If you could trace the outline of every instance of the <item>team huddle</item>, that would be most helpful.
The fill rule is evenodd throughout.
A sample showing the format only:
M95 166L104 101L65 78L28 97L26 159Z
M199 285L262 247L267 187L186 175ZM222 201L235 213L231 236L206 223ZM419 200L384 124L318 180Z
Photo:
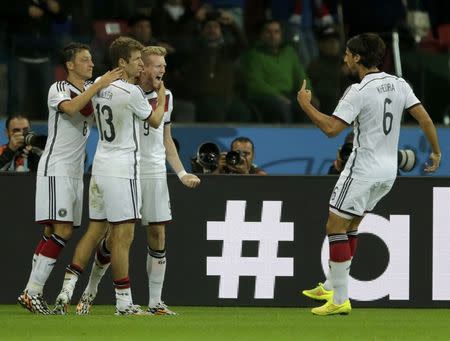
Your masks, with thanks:
M110 263L116 296L116 315L175 315L162 301L161 296L166 266L165 241L165 225L172 220L166 172L166 159L185 187L195 188L200 182L200 178L184 170L171 135L172 93L166 89L162 80L166 68L164 48L156 46L145 47L135 40L127 37L118 37L110 46L111 61L115 68L93 82L89 82L94 67L88 45L70 43L63 51L64 66L68 75L67 80L54 83L49 90L48 100L49 114L47 144L38 166L36 193L36 221L44 225L44 233L35 250L32 269L27 285L18 299L20 304L31 312L41 314L66 314L78 279L85 269L95 249L95 256L88 283L76 308L76 314L88 314L97 293L98 286ZM53 311L48 307L43 297L43 289L60 253L71 237L74 228L81 225L85 147L94 119L99 133L99 139L93 163L89 192L89 226L76 247L71 264L67 266L61 291L57 297ZM134 237L134 228L136 220L141 220L147 231L147 270L149 282L149 308L144 310L133 302L128 272L129 264L129 250Z

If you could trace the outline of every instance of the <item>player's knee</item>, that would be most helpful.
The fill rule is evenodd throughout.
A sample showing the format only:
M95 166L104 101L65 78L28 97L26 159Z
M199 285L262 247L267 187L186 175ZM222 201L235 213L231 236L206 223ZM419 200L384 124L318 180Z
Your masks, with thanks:
M327 235L334 234L346 233L346 229L345 226L341 226L341 225L329 219L326 224L326 231Z
M158 225L150 225L147 232L149 240L151 240L157 242L164 241L165 239L165 230L164 226Z
M71 224L55 224L53 229L55 234L59 236L65 240L70 240L72 236L73 230L73 228Z

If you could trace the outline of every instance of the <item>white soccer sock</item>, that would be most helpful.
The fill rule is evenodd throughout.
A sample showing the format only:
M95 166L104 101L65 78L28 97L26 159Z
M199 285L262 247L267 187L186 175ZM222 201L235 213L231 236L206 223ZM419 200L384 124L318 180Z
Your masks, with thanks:
M337 262L329 261L330 269L330 277L334 292L333 298L333 302L338 305L343 304L348 298L348 282L351 260L341 262Z
M100 282L105 274L111 263L102 264L98 261L97 254L96 252L90 275L88 284L84 292L92 294L95 296L97 294L98 286Z
M120 289L116 287L115 290L116 301L116 305L117 309L122 310L126 309L128 306L133 304L131 289L130 287L124 289Z
M329 290L327 291L333 290L333 287L330 276L330 265L328 265L328 270L326 274L326 279L324 283L323 284L323 288L324 286L325 290Z
M69 272L66 271L63 284L61 291L63 291L63 290L67 292L69 296L69 303L71 299L77 282L79 277L78 275L73 273Z
M33 255L32 262L32 271L34 270L35 266L36 263L39 255L38 255L34 253Z
M161 297L164 279L166 268L166 256L165 250L160 251L156 251L148 248L147 259L147 268L149 291L149 307L152 307L156 305L161 301Z
M29 295L32 296L39 294L42 294L44 286L50 274L53 269L57 259L47 257L40 254L37 259L34 270L31 273L29 281L26 287Z

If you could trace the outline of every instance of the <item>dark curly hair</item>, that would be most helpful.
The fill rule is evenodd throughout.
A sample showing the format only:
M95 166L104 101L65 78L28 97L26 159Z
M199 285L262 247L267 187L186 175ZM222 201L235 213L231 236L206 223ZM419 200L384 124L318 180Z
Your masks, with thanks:
M384 42L378 34L372 33L365 33L355 36L348 40L347 45L348 50L353 54L358 54L361 58L359 62L361 64L367 68L375 67L379 67L382 63L383 58L385 54L386 47Z

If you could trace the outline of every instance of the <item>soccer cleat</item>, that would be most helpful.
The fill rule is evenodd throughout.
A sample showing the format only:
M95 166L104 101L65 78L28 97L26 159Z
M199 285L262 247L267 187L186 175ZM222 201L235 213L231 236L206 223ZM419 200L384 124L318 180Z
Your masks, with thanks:
M33 296L29 295L27 291L24 291L18 298L19 303L20 305L28 310L33 313L45 315L51 315L52 313L48 307L48 306L41 293Z
M157 306L149 307L148 306L147 312L152 315L176 315L178 314L168 308L168 306L163 302L161 302L156 305Z
M70 301L69 296L69 294L64 288L60 293L56 299L55 304L53 311L53 314L58 315L66 315L68 310L68 306Z
M303 290L303 295L304 295L315 300L325 300L329 301L333 296L333 290L326 290L322 283L318 283L318 286L312 289L308 290Z
M335 314L344 315L348 315L351 311L351 305L349 300L347 299L343 304L337 305L330 301L319 307L315 308L314 308L310 311L315 315L325 316L328 315L337 315Z
M90 313L90 310L92 306L92 304L95 298L95 294L84 292L76 308L76 314L79 315L85 315Z
M149 315L146 311L142 310L140 306L138 305L130 304L124 309L119 309L116 307L115 315L117 316L126 315Z

